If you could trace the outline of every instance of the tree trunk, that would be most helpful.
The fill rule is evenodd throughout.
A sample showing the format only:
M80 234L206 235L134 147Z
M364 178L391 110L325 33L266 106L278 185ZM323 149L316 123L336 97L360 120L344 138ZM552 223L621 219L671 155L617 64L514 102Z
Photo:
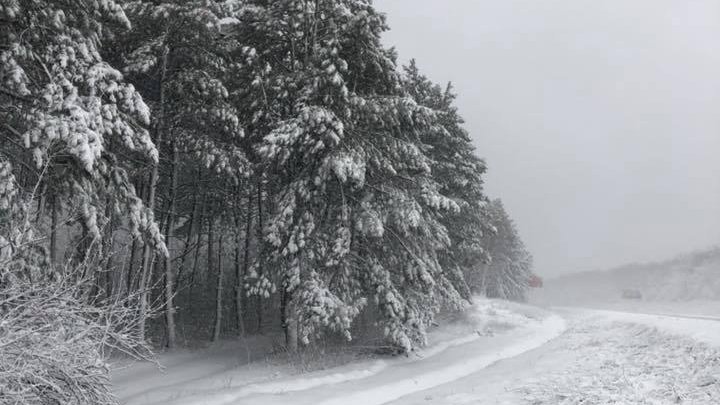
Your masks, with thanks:
M140 309L139 336L145 339L146 327L146 321L148 302L148 282L151 276L151 269L153 252L153 248L146 242L143 249L143 263L139 289L140 291ZM164 106L165 102L164 81L167 71L167 66L169 49L166 45L163 52L161 74L159 86L160 88L160 111L156 128L157 132L155 143L159 150L163 141L164 123ZM150 176L150 183L148 187L148 209L154 213L156 192L159 173L159 158L158 162L154 162Z
M135 269L135 262L137 254L138 242L138 238L132 237L131 249L126 278L127 293L129 294L135 291L135 287L137 283ZM146 194L146 185L144 179L141 177L135 181L134 187L138 196L140 196L140 198L144 198Z
M235 220L234 235L234 263L235 277L234 298L235 314L237 330L239 336L243 336L244 332L242 315L243 307L241 302L242 298L242 276L240 260L241 251L240 234L240 214L237 212L240 208L236 208L234 215Z
M44 183L41 190L40 189L39 198L37 204L35 223L41 221L44 215L45 211L46 202L47 196L48 190L47 192L48 187L46 182L42 182Z
M139 336L145 338L146 321L148 302L149 291L148 291L151 272L153 249L146 240L143 247L143 258L139 285L138 288L140 296L140 300L139 309L140 313L139 330ZM148 209L154 212L155 200L155 195L157 184L158 173L157 164L155 164L151 173L148 202Z
M293 313L289 313L287 317L286 341L287 349L290 353L296 353L298 350L298 335L297 322ZM291 305L287 307L290 309Z
M180 264L178 270L177 277L176 277L174 290L178 291L180 287L179 284L184 271L186 268L187 257L190 253L191 243L192 237L196 229L197 212L198 204L198 197L200 174L198 170L198 181L196 184L194 189L193 202L190 219L189 220L189 228L184 242L184 246Z
M126 277L126 286L128 294L132 293L133 289L135 275L133 270L134 268L137 249L137 238L133 237L130 249L131 249L128 265Z
M88 257L90 247L91 249L90 236L89 230L83 218L82 220L81 218L80 223L81 232L80 239L76 247L75 258L76 265L82 265L83 267L82 277L84 278L93 275L88 273L88 268L91 266L87 266L86 260Z
M59 213L59 203L56 192L54 193L52 199L51 225L50 244L50 261L53 266L58 266L57 255L57 249L58 229L59 223L58 219Z
M262 179L259 179L257 186L257 205L258 213L257 238L258 246L262 246L263 240L263 226L262 193ZM263 327L263 316L262 297L257 294L256 301L257 332L261 335ZM257 270L258 276L263 276L263 270L262 261L259 257Z
M479 292L486 297L488 297L487 287L486 280L486 275L488 270L488 266L486 265L481 265L481 273L480 286L480 290Z
M215 342L219 341L221 333L222 321L222 309L223 287L223 273L222 258L223 236L221 232L218 238L217 251L218 249L218 256L216 292L216 304L215 323L214 325L212 341Z
M167 347L171 349L176 346L175 316L174 297L174 272L172 266L171 256L169 253L165 258L165 284L164 289L165 301L165 318L167 330ZM171 184L169 204L166 221L165 236L166 244L170 244L171 233L174 220L174 216L176 201L178 154L178 148L174 141L172 147L172 159Z
M292 295L284 285L283 287L280 310L281 323L285 338L286 350L290 353L296 353L298 348L297 324L293 308Z
M213 254L214 224L214 220L211 216L208 219L209 222L208 227L208 235L207 258L207 270L206 268L207 282L206 287L208 294L211 294L212 292L211 274L213 273Z
M287 346L287 300L288 296L287 291L284 285L280 288L282 288L280 298L280 305L279 309L280 321L281 328L285 337L286 343L286 348Z
M205 208L207 197L205 194L203 197L202 208L197 224L197 234L192 269L190 277L189 285L188 290L188 298L192 298L192 291L195 283L195 279L197 272L199 260L199 256L202 239L202 231L203 225L205 218L205 214L206 210Z
M236 267L236 278L237 282L236 289L236 312L239 332L242 337L245 333L243 319L243 312L245 307L244 302L245 296L244 279L247 274L249 263L249 251L250 237L252 222L252 215L251 204L252 197L251 194L248 198L247 214L246 219L244 241L244 254L242 268L240 268L239 259L240 252L239 227L240 225L239 214L237 218L236 231L238 236L236 242L236 255L235 259Z
M114 245L114 222L112 218L112 210L110 198L106 198L105 215L108 221L105 226L102 245L103 249L103 256L100 260L104 260L104 284L103 288L108 298L111 296L113 287L111 271L113 262L113 254L112 250Z

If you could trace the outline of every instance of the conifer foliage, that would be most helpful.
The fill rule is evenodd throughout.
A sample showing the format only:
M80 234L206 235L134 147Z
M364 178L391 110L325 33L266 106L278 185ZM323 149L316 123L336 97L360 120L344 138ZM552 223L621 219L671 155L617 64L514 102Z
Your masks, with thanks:
M136 160L158 161L158 153L146 128L150 121L150 112L142 97L133 86L124 82L121 72L104 61L100 55L102 40L111 35L112 30L130 29L130 23L119 3L111 0L95 1L21 1L5 0L0 7L0 109L3 158L11 162L14 170L23 169L21 184L26 191L41 190L49 196L42 203L51 201L59 211L77 204L81 225L92 238L99 238L101 228L108 219L102 215L105 204L111 204L110 212L121 212L130 223L133 233L142 234L157 247L163 249L163 242L151 212L144 209L127 177L127 170L132 163L129 155L137 155Z
M376 323L384 340L407 352L423 344L426 332L439 310L462 310L474 293L523 300L532 261L500 201L489 202L482 188L486 165L477 155L456 106L454 88L438 86L422 74L415 63L398 68L395 52L381 43L387 20L368 0L27 0L0 0L0 214L1 300L38 280L67 288L62 301L75 297L87 317L140 339L113 346L142 352L144 341L173 348L184 340L283 330L290 352L330 334L352 340L360 321ZM98 321L90 308L105 308L114 302L131 311ZM100 393L93 400L111 401Z
M526 248L520 237L515 223L508 215L501 200L495 199L486 206L487 219L492 227L492 231L487 234L484 239L484 244L487 248L491 259L488 263L480 267L480 271L471 273L473 287L479 292L489 297L520 301L526 301L526 294L533 276L532 269L532 257Z
M4 0L0 3L0 169L0 320L0 390L3 402L31 404L51 403L108 404L116 402L110 391L106 365L102 360L109 351L118 350L143 358L149 353L144 338L133 333L138 320L133 293L110 300L99 292L100 279L95 277L100 260L93 259L110 254L102 241L106 227L115 218L123 222L128 230L161 255L167 252L152 211L145 208L128 177L135 161L157 163L159 156L146 128L152 116L140 93L124 81L120 71L106 63L100 55L102 43L115 30L130 29L130 23L118 2L110 1L26 1ZM56 258L61 215L66 227L81 228L78 253L67 267Z

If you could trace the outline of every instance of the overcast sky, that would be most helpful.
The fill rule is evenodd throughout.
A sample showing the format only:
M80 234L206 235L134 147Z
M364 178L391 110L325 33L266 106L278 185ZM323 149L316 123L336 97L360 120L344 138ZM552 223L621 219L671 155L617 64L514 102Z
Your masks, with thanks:
M485 188L492 197L501 197L535 258L538 273L549 276L565 272L608 267L628 262L662 259L681 252L720 243L720 0L375 0L376 7L387 13L391 31L385 35L386 44L397 47L402 62L414 57L425 74L439 82L453 81L460 95L458 103L479 153L490 165Z

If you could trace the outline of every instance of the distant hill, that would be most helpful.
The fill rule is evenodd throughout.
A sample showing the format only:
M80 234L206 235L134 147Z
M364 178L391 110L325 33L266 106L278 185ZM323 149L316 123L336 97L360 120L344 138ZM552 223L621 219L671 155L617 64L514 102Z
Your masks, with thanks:
M702 300L720 300L720 246L715 248L684 254L667 261L650 263L630 264L608 270L576 273L546 280L543 288L533 292L531 300L539 304L558 305L578 305L605 302L614 302L623 300L622 295L624 290L639 291L644 301L679 301Z

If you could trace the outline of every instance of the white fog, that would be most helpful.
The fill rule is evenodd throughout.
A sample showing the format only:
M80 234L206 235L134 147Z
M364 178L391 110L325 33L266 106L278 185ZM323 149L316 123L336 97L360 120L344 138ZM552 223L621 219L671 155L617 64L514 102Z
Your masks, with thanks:
M689 250L709 247L720 242L720 158L720 119L717 114L720 99L720 45L720 1L613 1L569 0L450 1L418 0L409 8L406 0L381 0L376 5L388 14L389 30L385 42L396 47L403 61L413 57L432 79L453 82L460 91L458 103L479 154L488 161L487 192L502 197L534 255L538 271L549 276L568 272L607 268L630 262L661 260Z

